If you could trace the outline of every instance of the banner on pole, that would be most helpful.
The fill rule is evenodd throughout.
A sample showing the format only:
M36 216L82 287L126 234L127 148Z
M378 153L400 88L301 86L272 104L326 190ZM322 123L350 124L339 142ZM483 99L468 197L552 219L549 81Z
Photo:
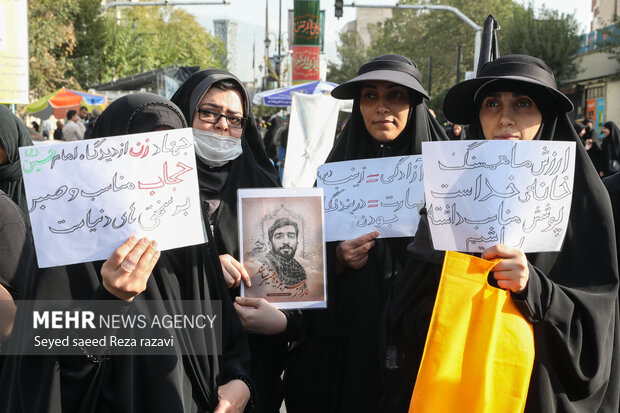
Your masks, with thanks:
M0 0L0 103L14 103L25 104L29 103L29 73L28 50L28 33L27 0Z
M302 82L312 81L320 79L319 61L321 33L320 4L319 0L295 0L294 5L294 40L292 64L292 79L294 84Z

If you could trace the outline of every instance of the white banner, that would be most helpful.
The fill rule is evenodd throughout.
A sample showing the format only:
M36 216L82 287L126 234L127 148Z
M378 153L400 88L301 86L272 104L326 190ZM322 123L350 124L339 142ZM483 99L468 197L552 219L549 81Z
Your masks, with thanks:
M477 253L498 243L520 248L527 252L559 251L566 232L570 212L573 188L575 161L575 143L554 141L452 141L448 142L423 142L423 149L426 204L434 248L440 250L449 250Z
M0 0L0 103L8 103L29 104L29 68L27 0Z
M161 251L205 242L191 129L187 128L32 147L20 147L20 156L39 267L46 267L106 259L131 235L156 240Z
M419 222L418 204L424 201L422 155L412 155L410 156L367 159L329 163L319 167L317 175L317 185L325 190L325 202L326 242L352 239L376 230L380 232L382 238L414 236Z
M317 167L323 163L329 154L334 142L339 102L329 95L306 95L298 93L293 93L283 180L283 187L312 187L316 176Z

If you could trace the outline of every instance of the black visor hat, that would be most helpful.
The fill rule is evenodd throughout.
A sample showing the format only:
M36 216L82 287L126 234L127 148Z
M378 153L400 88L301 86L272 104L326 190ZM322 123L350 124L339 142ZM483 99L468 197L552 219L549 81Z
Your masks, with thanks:
M422 77L415 64L409 59L399 55L389 54L380 56L361 66L356 77L338 86L331 91L331 95L337 99L353 99L358 98L363 81L384 81L394 83L410 89L428 100L429 97L422 85Z
M445 96L443 104L443 112L446 118L452 122L462 124L471 124L474 118L478 116L474 102L479 96L481 89L485 89L493 83L499 81L511 81L510 83L523 83L524 90L541 87L551 98L550 103L556 113L566 113L573 110L573 103L557 89L557 85L551 69L547 63L535 57L524 55L506 55L484 64L476 78L464 81L451 88Z

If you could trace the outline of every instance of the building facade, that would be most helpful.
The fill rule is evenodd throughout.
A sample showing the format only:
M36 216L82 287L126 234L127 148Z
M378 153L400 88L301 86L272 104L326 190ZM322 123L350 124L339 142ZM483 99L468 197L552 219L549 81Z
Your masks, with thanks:
M593 20L591 24L592 31L581 36L582 45L577 57L580 61L578 74L570 81L564 91L573 102L575 109L571 114L572 118L576 120L587 118L593 120L596 127L599 132L606 121L620 122L620 31L617 25L613 23L613 16L617 15L620 4L620 0L592 0Z
M237 41L238 23L234 21L226 19L218 19L214 21L214 35L224 42L226 50L227 70L233 73L237 73Z
M371 45L371 27L392 17L392 8L356 8L356 20L350 21L345 25L343 31L348 32L355 31L359 34L363 44L366 48Z

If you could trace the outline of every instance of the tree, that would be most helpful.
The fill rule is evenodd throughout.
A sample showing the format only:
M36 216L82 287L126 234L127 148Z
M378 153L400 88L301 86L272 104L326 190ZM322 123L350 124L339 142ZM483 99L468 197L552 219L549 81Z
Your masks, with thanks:
M339 48L342 64L335 73L343 73L344 80L351 79L350 73L359 68L359 57L374 57L388 53L397 53L411 58L417 65L422 75L424 88L429 89L429 60L432 55L432 85L430 106L436 110L439 120L444 119L440 109L445 92L456 83L457 45L461 46L462 58L460 68L462 81L464 71L473 71L475 38L473 29L451 12L434 10L393 9L393 17L371 28L372 43L368 50L364 50L342 35ZM531 54L548 61L560 79L564 79L576 68L573 56L577 50L573 46L576 42L576 22L572 16L561 15L554 11L544 9L540 11L540 19L535 21L533 11L526 9L510 0L483 0L474 2L469 0L426 1L420 0L407 0L400 3L413 4L443 4L455 7L480 26L490 12L494 15L502 28L498 34L501 54L518 53ZM347 53L340 51L340 47L353 49Z
M77 0L73 18L74 30L76 41L76 45L69 59L71 66L67 68L68 73L83 87L101 80L101 74L104 72L103 61L98 51L104 50L105 44L106 18L100 14L101 0Z
M36 99L61 87L86 89L91 85L138 73L142 71L172 65L197 65L203 67L225 68L225 52L223 43L205 30L192 15L183 10L170 7L143 7L127 8L120 11L120 19L116 19L116 13L101 14L101 0L38 0L29 2L30 85L32 98Z
M30 88L32 98L38 98L62 86L77 87L78 81L66 73L72 67L70 59L77 42L74 31L73 17L76 10L76 2L69 0L40 0L28 2L29 44Z
M439 119L443 120L441 104L446 91L456 83L456 62L458 45L461 46L462 59L460 67L462 80L464 71L473 71L475 38L473 29L450 11L394 9L392 18L377 26L371 32L373 40L370 53L374 56L389 53L397 53L411 58L417 65L422 75L424 88L429 91L429 77L432 81L431 88L431 101L428 105L435 109ZM511 0L486 0L475 2L464 0L448 0L440 3L455 7L475 22L481 25L491 9L496 18L501 22L511 15L515 6ZM432 77L428 74L432 55ZM408 1L409 4L422 4L422 1Z
M534 10L529 8L517 8L509 22L499 32L500 53L505 54L519 53L531 55L545 60L551 67L559 85L577 75L579 60L576 56L580 47L579 26L573 15L562 14L555 10L540 8L538 20L534 15Z
M122 11L120 21L111 16L105 19L105 43L100 53L102 78L98 81L106 81L170 65L197 65L203 67L225 68L225 53L223 43L214 36L207 33L192 15L181 9L148 7L141 7Z
M328 73L327 80L339 84L343 83L352 78L355 77L361 65L367 61L367 52L360 36L357 32L341 32L339 36L339 43L337 46L337 51L341 61L340 65L332 62L328 62Z

